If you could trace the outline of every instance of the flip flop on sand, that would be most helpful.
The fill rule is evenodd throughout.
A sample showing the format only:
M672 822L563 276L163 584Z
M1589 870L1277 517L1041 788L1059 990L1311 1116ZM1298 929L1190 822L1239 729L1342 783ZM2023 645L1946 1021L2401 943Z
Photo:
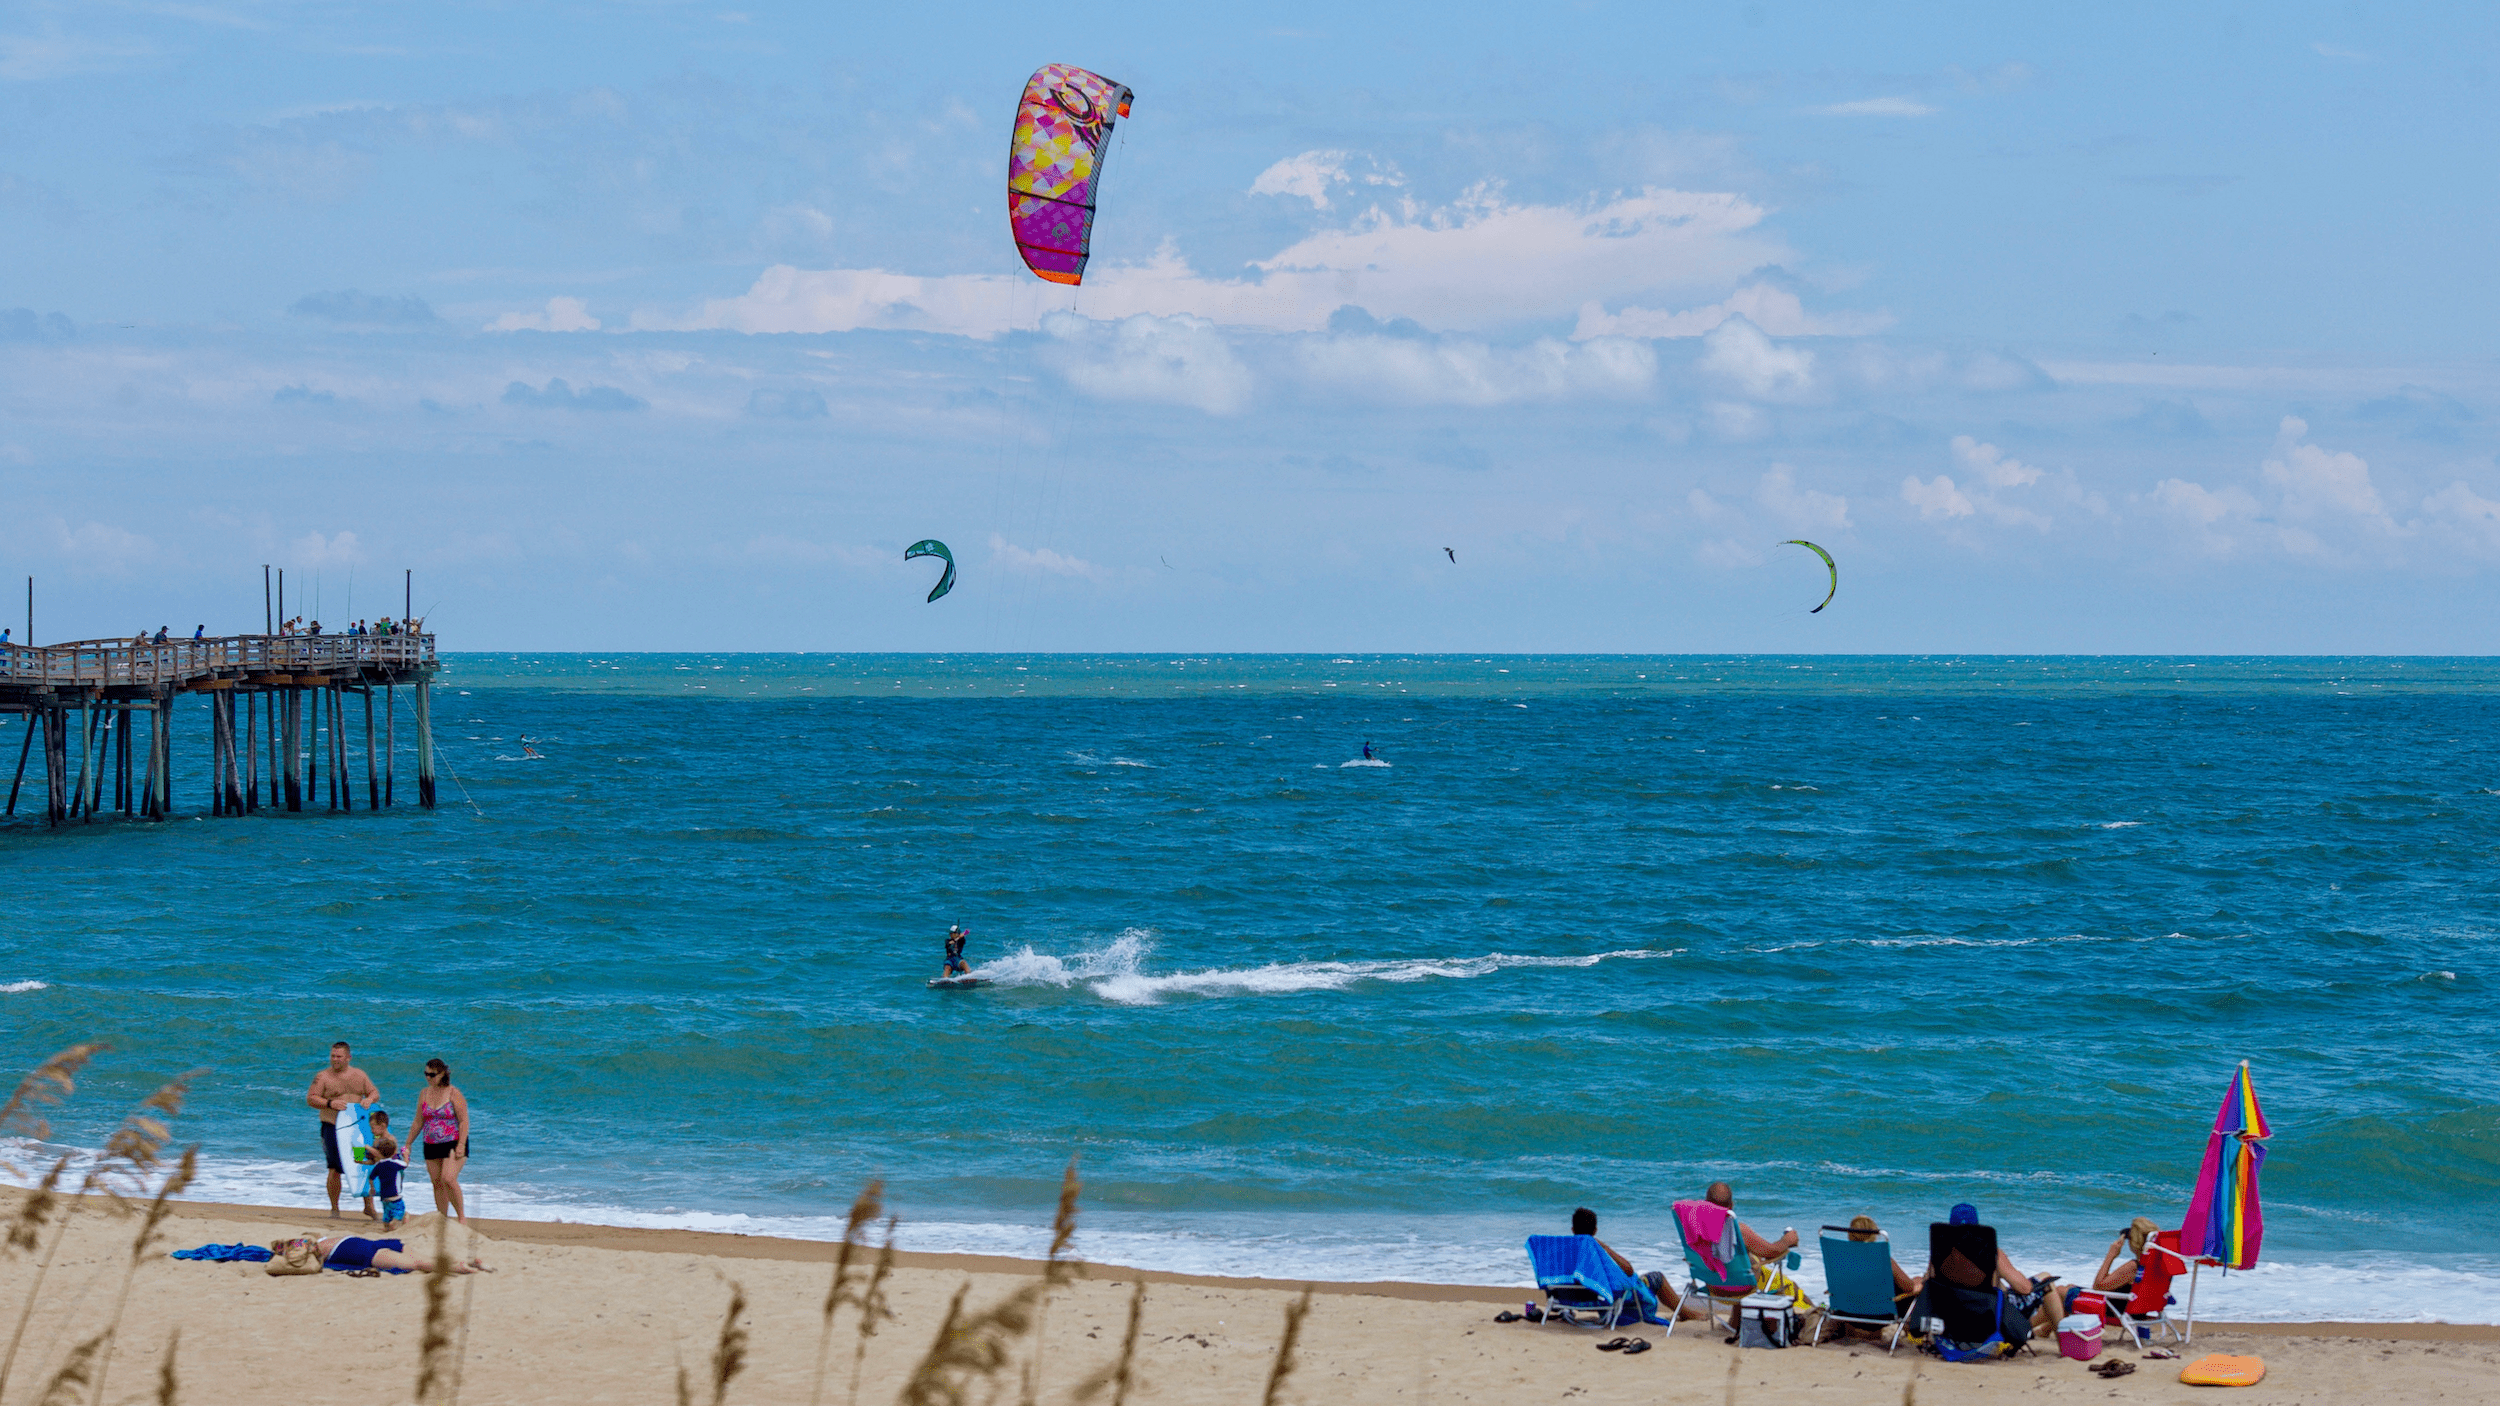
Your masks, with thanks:
M1523 1321L1523 1315L1505 1309L1495 1316L1494 1322L1505 1324Z
M1635 1337L1621 1350L1626 1357L1651 1350L1651 1344L1645 1339Z
M1597 1344L1597 1350L1604 1352L1622 1351L1629 1343L1630 1339L1618 1337L1609 1341Z
M2106 1379L2114 1379L2133 1373L2136 1369L2134 1363L2120 1359L2106 1359L2087 1370Z

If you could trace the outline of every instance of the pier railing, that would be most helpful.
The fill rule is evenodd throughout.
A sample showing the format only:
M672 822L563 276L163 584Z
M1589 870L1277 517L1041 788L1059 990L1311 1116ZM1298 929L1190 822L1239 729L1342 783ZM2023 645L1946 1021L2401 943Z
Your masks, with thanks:
M362 667L392 670L427 667L436 663L435 638L432 634L362 635L246 635L198 639L80 641L38 646L0 644L0 680L19 686L88 688L184 686L202 679L302 672L326 674Z

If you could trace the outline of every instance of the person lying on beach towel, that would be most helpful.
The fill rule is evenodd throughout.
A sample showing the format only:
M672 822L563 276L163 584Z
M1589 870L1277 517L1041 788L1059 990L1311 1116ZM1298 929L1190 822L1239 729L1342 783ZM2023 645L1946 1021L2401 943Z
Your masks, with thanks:
M372 1269L396 1272L433 1272L436 1266L430 1257L406 1253L403 1240L343 1236L324 1238L317 1242L325 1269L348 1270ZM460 1274L492 1271L480 1258L473 1257L465 1262L454 1262L444 1266L446 1272ZM271 1244L272 1251L280 1250L286 1242L281 1241Z

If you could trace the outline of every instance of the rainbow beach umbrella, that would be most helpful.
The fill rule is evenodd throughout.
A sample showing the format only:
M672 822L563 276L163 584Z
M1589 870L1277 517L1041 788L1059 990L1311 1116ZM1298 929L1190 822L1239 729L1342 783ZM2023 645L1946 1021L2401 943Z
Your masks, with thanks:
M2267 1152L2261 1140L2272 1134L2255 1094L2248 1063L2243 1061L2231 1080L2215 1120L2179 1241L2182 1250L2194 1268L2213 1263L2227 1269L2248 1269L2258 1262L2263 1232L2258 1180ZM2192 1333L2195 1275L2192 1269L2189 1316Z

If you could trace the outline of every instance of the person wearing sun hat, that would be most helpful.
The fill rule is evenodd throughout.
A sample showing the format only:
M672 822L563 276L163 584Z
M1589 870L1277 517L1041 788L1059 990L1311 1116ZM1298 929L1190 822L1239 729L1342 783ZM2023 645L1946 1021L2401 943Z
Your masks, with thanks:
M940 979L968 975L970 968L964 957L964 948L969 936L969 931L959 924L950 926L945 942L945 956Z

